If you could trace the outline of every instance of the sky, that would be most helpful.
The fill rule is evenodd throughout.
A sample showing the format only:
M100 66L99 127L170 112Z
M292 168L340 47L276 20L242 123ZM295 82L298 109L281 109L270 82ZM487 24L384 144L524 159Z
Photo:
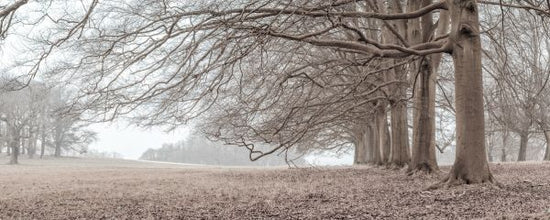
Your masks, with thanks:
M185 139L189 136L191 129L183 127L167 133L159 128L154 128L144 129L126 125L122 123L103 123L99 124L93 124L90 128L98 133L98 140L90 145L89 148L94 150L119 153L126 159L138 159L144 151L150 148L160 148L165 143L174 143Z
M184 140L189 137L192 129L189 127L182 127L171 132L166 132L159 128L152 128L144 129L134 126L130 126L123 123L104 123L100 124L93 124L90 128L98 133L98 140L90 145L88 148L102 152L115 152L121 154L124 159L139 159L143 152L150 148L157 149L161 147L165 143L173 143ZM316 165L351 165L353 162L353 154L345 154L338 158L332 155L323 156L318 155L306 156L306 160L310 163Z

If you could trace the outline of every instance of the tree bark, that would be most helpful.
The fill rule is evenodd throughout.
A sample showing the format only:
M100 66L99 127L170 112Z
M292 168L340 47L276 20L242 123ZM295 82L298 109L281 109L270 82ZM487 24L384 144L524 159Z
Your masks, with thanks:
M488 165L485 145L483 87L482 78L481 55L481 47L479 17L477 4L475 0L447 0L451 17L452 24L449 42L452 49L452 55L455 71L456 133L457 131L456 150L456 156L454 164L445 182L448 185L463 183L470 184L488 182L495 182Z
M379 134L380 132L380 130L377 122L376 125L372 127L373 138L372 141L372 164L377 165L381 165L382 163L381 151L380 144L380 139L381 135Z
M375 130L371 124L370 124L366 126L365 140L366 156L366 163L369 164L373 164L375 160L374 155L374 150L376 146Z
M391 147L388 143L388 136L387 134L388 130L387 117L387 113L385 103L380 103L380 105L377 109L376 116L376 121L378 132L377 131L378 137L378 147L381 158L380 159L379 165L385 164L389 162L390 151L390 147Z
M546 130L548 131L544 131L545 138L546 142L546 148L545 155L543 159L545 161L550 161L550 144L549 146L550 142L550 130Z
M435 81L431 56L421 57L421 61L416 63L416 68L411 69L411 77L415 80L413 124L413 139L411 159L408 171L411 174L419 171L429 173L438 170L435 152ZM432 14L430 13L421 17L422 22L418 19L411 19L409 23L409 34L410 40L414 43L420 43L429 40L429 36L433 33L432 26L433 25ZM422 1L409 1L409 11L416 10L423 6L431 4L431 0L424 0Z
M505 162L506 160L506 149L508 141L508 137L509 133L507 130L505 130L502 135L502 141L501 158L501 162Z
M356 141L355 148L355 159L354 164L358 165L365 164L366 164L367 160L366 155L366 149L365 136L365 132L361 131L362 130L358 130L354 132L355 138L355 143Z
M520 146L519 150L518 157L517 161L526 161L527 144L529 139L528 134L526 133L521 133L520 136Z
M413 125L414 129L413 134L413 144L411 162L409 168L409 172L414 172L421 171L429 173L438 170L435 153L435 129L434 125L435 121L435 106L430 101L431 91L430 87L431 81L431 67L428 60L424 60L420 65L420 72L417 81L415 96L414 120ZM427 57L423 59L428 59Z
M408 131L407 114L406 103L402 101L397 101L393 106L391 110L391 127L392 133L391 150L391 164L398 167L406 166L410 159L409 146Z

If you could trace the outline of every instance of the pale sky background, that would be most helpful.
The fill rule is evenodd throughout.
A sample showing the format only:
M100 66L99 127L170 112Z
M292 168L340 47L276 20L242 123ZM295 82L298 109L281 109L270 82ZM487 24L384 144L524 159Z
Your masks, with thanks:
M98 133L98 140L91 144L89 148L100 151L115 152L119 153L126 159L137 159L149 148L160 148L165 143L174 143L186 139L190 133L190 129L185 127L177 129L168 133L159 128L151 128L145 129L130 125L130 126L120 123L102 123L90 126L90 128Z
M122 123L104 123L100 124L93 124L90 128L98 133L98 141L91 144L89 148L95 150L109 152L115 152L121 154L124 159L138 159L144 151L150 148L158 149L165 143L174 143L188 138L192 129L188 127L183 127L168 133L159 128L152 128L144 129L126 125ZM350 153L337 158L333 156L307 156L306 159L311 163L317 165L351 165L353 162L353 155Z

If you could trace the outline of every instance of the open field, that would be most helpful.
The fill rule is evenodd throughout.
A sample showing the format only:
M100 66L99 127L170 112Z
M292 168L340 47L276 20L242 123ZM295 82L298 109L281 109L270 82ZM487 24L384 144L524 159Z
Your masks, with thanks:
M14 166L0 165L0 219L76 219L80 218L105 219L193 219L197 218L218 219L256 218L293 219L316 218L329 219L409 219L430 218L442 219L503 218L507 219L538 218L545 219L550 217L550 163L492 164L494 176L505 186L501 189L485 186L466 186L430 191L422 190L441 178L442 174L429 177L422 176L410 177L399 171L368 167L312 168L297 169L275 168L227 168L148 163L134 161L64 158L66 159L22 160L22 165ZM5 163L5 158L1 158L0 163Z

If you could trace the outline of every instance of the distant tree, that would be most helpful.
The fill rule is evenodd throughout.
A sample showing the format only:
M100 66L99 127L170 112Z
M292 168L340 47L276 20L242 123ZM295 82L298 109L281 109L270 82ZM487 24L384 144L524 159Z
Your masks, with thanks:
M24 90L12 91L8 91L4 90L0 95L0 113L1 111L0 119L6 123L7 127L7 133L9 137L9 148L11 149L10 164L18 164L18 158L21 151L21 144L25 134L25 128L28 131L29 122L31 121L31 110L29 107L29 102L31 94L29 89L22 89ZM17 81L3 81L0 87L5 89L14 86L20 86L16 85Z
M550 72L550 59L548 53L550 49L550 36L548 32L550 26L545 22L546 18L535 15L525 11L506 11L504 22L500 19L488 20L488 26L501 25L507 29L498 28L489 30L486 35L491 46L485 49L486 58L485 70L491 77L491 82L494 86L487 95L487 99L489 116L499 125L505 143L508 139L508 132L514 132L520 137L517 161L523 161L527 160L529 138L536 133L545 133L547 125L546 118L550 117L545 105L548 101Z
M246 149L233 146L228 146L221 143L217 143L210 141L203 137L197 136L192 136L189 139L172 144L163 144L161 148L157 149L148 149L141 155L140 159L144 160L173 162L199 164L220 165L233 166L237 165L246 166L262 166L287 165L286 160L289 160L290 165L301 165L305 164L305 160L301 158L299 154L291 152L287 155L283 154L267 156L253 162L246 160Z

